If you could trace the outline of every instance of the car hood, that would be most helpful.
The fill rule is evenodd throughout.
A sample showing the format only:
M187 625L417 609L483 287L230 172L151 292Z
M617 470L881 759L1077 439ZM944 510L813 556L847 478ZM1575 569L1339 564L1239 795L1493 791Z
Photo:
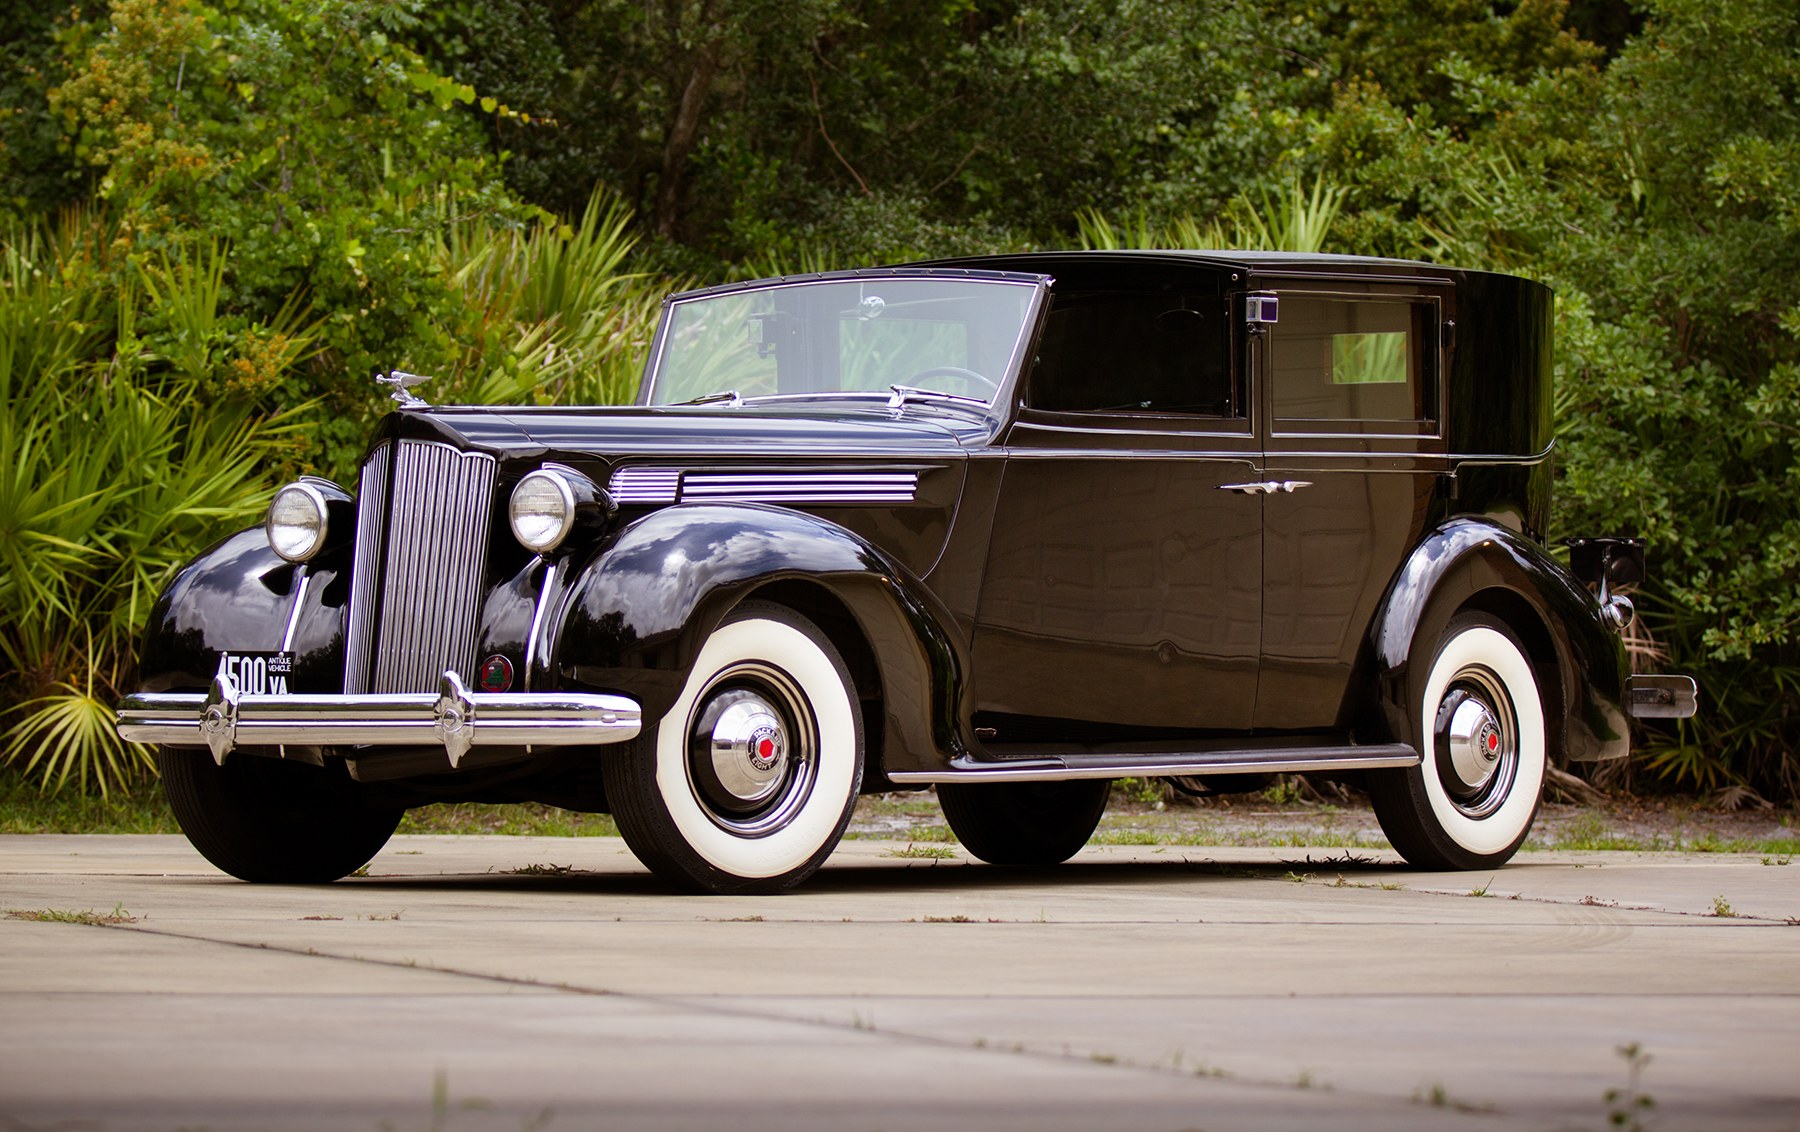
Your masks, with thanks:
M680 406L676 407L526 408L493 407L409 409L390 414L377 431L374 443L393 436L450 443L459 449L490 452L507 464L514 460L600 460L610 464L623 457L654 456L763 460L772 456L818 458L954 456L989 437L992 423L960 414L935 414L910 406L906 415L895 419L884 411L802 410Z
M903 416L893 418L876 401L867 410L730 407L644 407L575 409L447 408L406 409L388 415L377 430L370 451L390 439L441 443L497 457L501 489L544 462L564 463L610 489L628 519L665 505L690 502L772 504L816 514L863 537L920 578L930 573L940 556L960 505L969 462L963 456L992 437L993 421L970 414L911 405Z

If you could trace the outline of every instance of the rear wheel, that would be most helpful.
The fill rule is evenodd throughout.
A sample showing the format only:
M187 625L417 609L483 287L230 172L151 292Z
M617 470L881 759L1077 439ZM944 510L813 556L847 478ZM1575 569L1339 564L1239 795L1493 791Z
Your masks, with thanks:
M1391 844L1414 866L1441 869L1472 869L1496 866L1511 858L1527 836L1539 804L1547 763L1547 726L1536 674L1522 646L1502 623L1484 613L1464 613L1448 625L1429 668L1413 688L1414 737L1423 759L1418 767L1376 773L1370 784L1374 809Z
M367 806L341 766L319 767L240 753L219 766L205 750L163 747L157 758L166 798L185 835L206 859L231 876L250 882L294 884L328 883L351 873L369 861L387 843L404 812L401 808Z
M606 792L622 836L639 859L656 874L683 888L710 893L779 891L795 886L815 872L836 845L850 817L862 776L863 748L859 706L847 669L831 642L810 620L781 605L746 601L709 637L677 702L661 720L632 743L608 752L603 761Z
M977 858L996 865L1041 866L1061 863L1079 851L1088 841L1103 814L1112 783L1106 780L1062 781L972 784L944 783L936 789L947 822L963 846Z

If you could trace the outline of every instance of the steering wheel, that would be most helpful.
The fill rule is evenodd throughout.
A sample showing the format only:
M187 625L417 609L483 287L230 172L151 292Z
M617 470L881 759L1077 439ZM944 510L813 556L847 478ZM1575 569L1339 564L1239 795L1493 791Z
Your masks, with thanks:
M957 366L944 365L931 367L915 374L904 384L915 385L935 377L958 377L980 385L993 394L1000 392L998 383L977 372Z

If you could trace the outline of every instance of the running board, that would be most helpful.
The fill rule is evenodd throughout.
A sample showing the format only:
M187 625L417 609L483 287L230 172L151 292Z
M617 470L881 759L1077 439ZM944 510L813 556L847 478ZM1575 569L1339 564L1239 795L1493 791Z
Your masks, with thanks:
M924 784L948 782L1005 782L1143 777L1204 776L1237 774L1321 772L1414 767L1421 762L1418 752L1408 744L1386 744L1240 750L1194 753L1136 755L1065 754L1046 757L999 760L954 759L947 769L916 771L888 771L887 778L898 784Z

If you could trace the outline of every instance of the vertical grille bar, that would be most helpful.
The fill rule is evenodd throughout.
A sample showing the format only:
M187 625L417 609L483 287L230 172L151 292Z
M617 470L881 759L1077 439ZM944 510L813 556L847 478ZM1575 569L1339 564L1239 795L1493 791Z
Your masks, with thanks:
M353 587L346 690L388 693L436 691L440 674L448 668L473 681L476 638L496 465L491 455L461 452L440 442L398 441L392 485L383 483L384 494L391 496L391 516L387 524L385 555L375 554L382 541L379 515L367 522L359 509L356 583ZM373 459L363 472L366 486L377 463ZM369 673L362 688L352 686L359 672ZM366 654L374 641L372 667Z
M359 489L352 592L348 621L344 688L347 693L362 694L369 690L373 621L379 597L380 538L388 500L389 445L384 443L373 452L363 467Z

